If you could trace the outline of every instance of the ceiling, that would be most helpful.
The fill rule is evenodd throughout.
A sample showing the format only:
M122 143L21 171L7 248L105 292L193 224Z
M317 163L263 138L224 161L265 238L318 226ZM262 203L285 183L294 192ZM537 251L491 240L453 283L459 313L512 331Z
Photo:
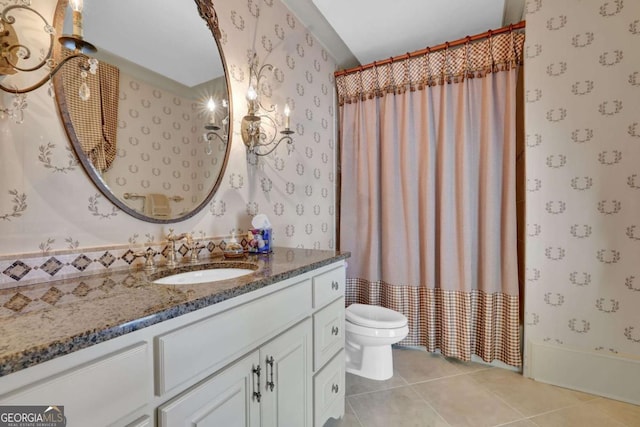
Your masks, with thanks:
M399 55L521 21L526 0L284 0L285 4L318 39L335 59L340 69L361 65ZM84 11L85 37L103 50L115 54L188 87L192 87L222 75L222 65L216 56L198 54L215 46L209 30L196 11L193 0L176 0L160 2L153 0L111 0L107 2L89 2ZM192 32L177 39L175 35L175 21ZM194 58L207 62L200 65L175 67L174 64L193 64ZM132 39L129 34L140 34ZM142 35L151 35L146 40ZM117 22L115 32L113 22Z
M339 68L346 68L388 58L464 37L518 22L522 19L525 0L392 0L349 0L340 2L335 0L282 0L309 30L314 34L337 61Z
M193 0L175 0L158 2L154 0L111 0L86 2L83 13L85 38L97 46L100 51L105 51L145 68L190 88L211 80L224 74L219 55L202 55L201 52L218 49L209 29L197 11L196 5ZM181 27L189 30L187 35L184 31L179 38L175 23L180 22ZM71 22L68 12L65 17L65 32L70 32Z

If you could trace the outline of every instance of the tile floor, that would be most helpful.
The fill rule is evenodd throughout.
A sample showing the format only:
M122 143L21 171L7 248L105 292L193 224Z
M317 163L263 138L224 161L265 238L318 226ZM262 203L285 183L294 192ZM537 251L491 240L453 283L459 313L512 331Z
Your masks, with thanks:
M346 381L346 414L343 420L336 421L330 420L325 427L365 427L444 426L487 427L491 426L518 427L623 427L640 427L640 406L628 404L541 383L522 377L519 373L475 363L467 363L414 349L394 348L394 376L386 381L375 381L348 374Z

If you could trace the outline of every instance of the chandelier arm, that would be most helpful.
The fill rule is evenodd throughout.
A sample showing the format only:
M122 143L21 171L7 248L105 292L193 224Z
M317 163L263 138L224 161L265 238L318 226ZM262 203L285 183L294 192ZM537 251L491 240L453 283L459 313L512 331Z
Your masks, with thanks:
M84 58L88 58L85 54L81 53L75 53L61 60L44 78L33 85L23 89L11 88L0 84L0 89L6 92L17 94L21 94L25 93L30 92L39 88L45 84L52 76L56 74L59 69L67 62L72 59L81 57ZM81 65L80 67L84 70L88 70L89 69Z
M222 143L226 143L226 142L220 135L215 132L207 132L205 136L206 136L207 141L211 142L216 136Z
M42 14L41 14L36 10L24 5L12 5L5 8L0 15L0 20L10 25L14 24L16 21L16 17L7 15L14 9L25 9L37 15L42 20L45 25L45 29L51 27ZM10 56L4 56L4 60L13 68L19 71L28 72L34 71L44 66L51 57L55 38L55 33L49 31L50 39L48 51L43 60L35 66L28 68L22 68L10 61ZM28 53L21 59L27 59L31 57L31 51L27 46L20 44L7 47L7 51L11 51L22 48Z
M255 151L254 152L255 155L260 156L265 156L270 154L279 146L281 142L285 141L289 144L293 144L293 140L291 136L290 135L286 135L282 137L281 137L269 151L263 153ZM274 139L275 141L275 136Z

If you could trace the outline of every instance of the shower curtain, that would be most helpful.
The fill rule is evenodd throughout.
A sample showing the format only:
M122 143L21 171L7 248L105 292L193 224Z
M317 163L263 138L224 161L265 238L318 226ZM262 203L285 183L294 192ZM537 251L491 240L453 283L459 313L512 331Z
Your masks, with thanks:
M446 49L336 77L340 110L341 178L340 217L340 249L352 253L347 273L347 305L355 302L385 306L408 316L410 333L399 345L424 346L429 351L440 350L443 355L469 361L473 353L486 361L498 360L513 366L521 366L517 253L515 166L515 102L518 67L522 53L523 33L509 32L455 49Z

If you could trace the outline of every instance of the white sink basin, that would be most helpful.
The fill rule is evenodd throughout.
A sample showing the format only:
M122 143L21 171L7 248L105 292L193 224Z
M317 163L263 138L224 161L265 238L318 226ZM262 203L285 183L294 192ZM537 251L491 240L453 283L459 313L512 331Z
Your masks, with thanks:
M212 282L230 279L253 273L256 270L241 268L212 268L214 269L209 269L185 272L164 277L153 281L154 284L171 285L187 285Z

